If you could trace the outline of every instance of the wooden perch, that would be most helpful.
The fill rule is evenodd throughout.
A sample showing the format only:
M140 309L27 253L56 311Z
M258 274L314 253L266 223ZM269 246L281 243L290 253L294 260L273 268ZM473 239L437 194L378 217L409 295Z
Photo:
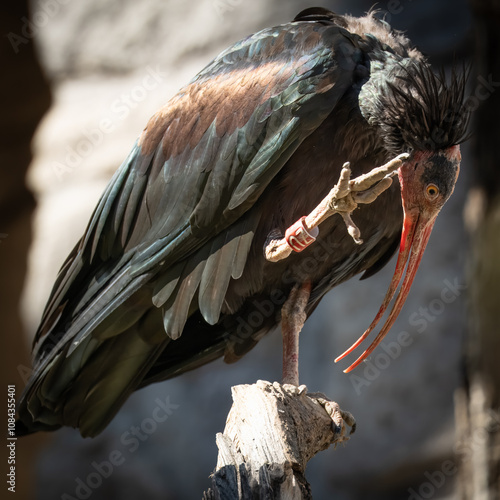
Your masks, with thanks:
M349 439L345 427L346 422L351 428L350 435L355 431L355 421L350 413L341 411L336 402L330 401L320 394L307 393L306 387L260 381L252 385L240 385L232 388L233 404L228 416L224 433L217 434L216 440L219 452L216 470L212 476L212 486L203 496L204 500L248 500L256 498L274 500L303 500L312 498L309 484L304 475L307 462L317 453L328 448L332 444L336 445Z

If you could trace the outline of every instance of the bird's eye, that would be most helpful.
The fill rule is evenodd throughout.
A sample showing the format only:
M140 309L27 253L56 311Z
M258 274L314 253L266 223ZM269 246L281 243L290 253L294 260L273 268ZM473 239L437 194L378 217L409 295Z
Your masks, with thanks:
M425 192L428 199L432 201L433 200L439 195L439 189L436 185L431 183L426 186Z

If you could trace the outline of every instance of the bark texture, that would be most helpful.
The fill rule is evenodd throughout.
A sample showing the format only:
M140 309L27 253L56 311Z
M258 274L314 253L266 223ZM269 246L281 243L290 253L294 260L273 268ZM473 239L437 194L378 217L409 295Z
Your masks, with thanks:
M346 424L351 426L351 434L355 428L355 421L350 413L342 411L336 403L319 394L307 393L305 386L297 387L290 385L259 381L252 385L240 385L232 388L233 405L228 415L224 433L218 433L216 440L219 452L216 470L212 477L212 488L204 494L204 500L221 499L238 499L243 500L256 498L305 500L312 498L311 488L305 477L306 465L313 456L329 447L347 441Z

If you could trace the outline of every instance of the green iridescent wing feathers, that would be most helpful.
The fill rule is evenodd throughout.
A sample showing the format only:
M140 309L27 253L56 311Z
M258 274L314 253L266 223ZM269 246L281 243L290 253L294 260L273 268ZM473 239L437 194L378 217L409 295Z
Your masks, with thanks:
M95 435L104 427L169 342L181 335L187 318L196 307L210 325L217 322L230 278L241 276L259 217L249 211L302 141L322 123L351 84L359 52L348 32L332 24L318 27L317 23L293 23L259 32L223 52L151 119L133 150L112 179L93 214L85 234L64 265L49 300L37 337L35 372L19 411L27 412L45 428L67 425L80 426L83 435ZM60 402L62 394L72 385L79 388L78 395ZM91 381L86 374L91 366L94 371ZM105 364L112 352L113 367ZM156 326L162 322L167 335Z

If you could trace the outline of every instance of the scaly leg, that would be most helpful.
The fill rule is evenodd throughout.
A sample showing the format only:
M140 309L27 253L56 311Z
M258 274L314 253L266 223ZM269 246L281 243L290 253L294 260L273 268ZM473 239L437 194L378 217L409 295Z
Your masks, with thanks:
M351 236L358 245L362 243L359 230L352 220L351 215L358 205L371 203L392 184L392 176L395 175L403 160L409 158L407 153L400 155L386 164L354 179L350 179L351 172L349 162L344 164L337 184L313 211L308 215L300 219L287 230L284 238L276 232L271 232L266 241L264 251L266 259L273 262L281 260L289 256L292 251L300 252L315 240L319 232L318 225L327 218L336 213L341 215Z
M311 282L307 281L300 285L295 285L283 306L281 313L282 318L281 322L283 341L283 384L290 384L298 387L299 383L298 363L299 347L299 336L304 324L306 320L306 314L305 309L307 305L311 291Z

